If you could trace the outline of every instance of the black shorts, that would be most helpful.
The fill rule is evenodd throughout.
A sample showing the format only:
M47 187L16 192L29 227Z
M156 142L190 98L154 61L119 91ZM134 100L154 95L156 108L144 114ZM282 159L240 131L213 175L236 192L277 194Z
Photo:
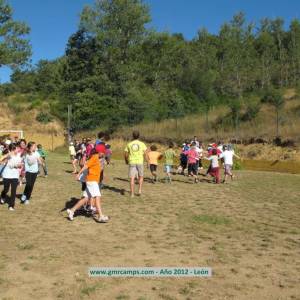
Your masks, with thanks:
M188 167L188 174L191 175L191 174L196 175L198 174L198 163L193 163L195 164L189 164Z
M152 172L156 172L157 170L157 165L151 164L150 165L150 171Z

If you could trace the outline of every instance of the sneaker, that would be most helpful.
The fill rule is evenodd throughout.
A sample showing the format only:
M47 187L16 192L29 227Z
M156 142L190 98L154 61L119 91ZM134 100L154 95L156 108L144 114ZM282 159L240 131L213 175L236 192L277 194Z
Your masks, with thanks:
M25 200L24 203L25 205L29 205L30 204L29 200Z
M5 201L2 197L0 200L0 204L4 204L5 202Z
M21 201L24 202L26 201L26 196L24 195L21 196Z
M109 221L109 217L108 216L104 216L104 215L100 217L97 219L97 222L102 223L107 223Z
M16 210L12 207L9 207L8 209L9 211L13 211Z
M74 212L72 210L68 209L67 208L68 217L70 221L73 221L74 219Z

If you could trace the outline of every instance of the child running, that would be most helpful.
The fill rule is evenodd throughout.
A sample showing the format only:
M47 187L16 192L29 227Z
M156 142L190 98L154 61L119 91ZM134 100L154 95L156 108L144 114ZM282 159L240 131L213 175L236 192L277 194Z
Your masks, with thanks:
M219 156L224 160L225 173L223 183L226 183L227 177L230 176L231 178L232 181L234 177L234 176L232 172L233 164L233 157L240 159L240 157L239 156L235 154L234 150L233 150L231 145L224 145L223 149L223 153Z
M172 183L171 173L174 163L174 159L176 155L175 151L173 149L174 145L171 141L171 143L169 143L169 149L164 152L165 162L165 171L167 176L166 178L166 182Z
M43 165L43 162L39 154L36 150L37 150L36 143L34 142L29 142L27 145L26 153L24 157L25 167L25 171L26 185L23 194L21 198L21 202L25 204L29 204L29 202L39 170L39 164Z
M43 162L42 166L44 174L45 179L48 175L48 170L46 160L47 154L45 150L43 148L41 144L38 144L37 147L37 151L39 154Z
M1 194L1 198L0 200L1 204L5 204L5 199L10 188L11 192L10 198L8 202L8 207L9 211L14 211L15 201L18 182L20 174L20 170L22 167L22 162L21 158L18 154L16 145L11 143L8 147L9 151L9 153L5 155L2 156L1 161L5 161L5 163L4 167L2 171L3 182L4 188Z
M188 175L193 177L195 183L198 183L198 170L199 154L197 150L196 144L194 141L191 146L191 149L186 152L188 160Z
M83 198L75 204L73 208L67 210L69 220L73 221L75 212L94 198L95 203L97 212L99 216L95 219L97 222L104 223L108 222L109 218L103 214L101 206L101 195L99 187L99 182L101 170L99 156L95 148L93 148L90 154L90 158L86 162L84 166L77 175L77 179L80 180L82 175L87 169L86 184L86 188L83 194Z
M220 160L218 153L217 148L213 148L211 154L208 158L204 158L210 161L210 165L208 170L208 174L210 174L214 179L216 184L219 184L220 182L220 177L219 162L219 158Z
M78 161L76 157L76 152L75 147L73 142L71 142L69 146L69 152L72 165L74 170L73 169L73 174L77 174L77 163Z
M152 183L154 183L158 181L157 170L158 164L158 160L159 160L163 157L161 153L157 151L157 146L155 145L151 145L150 150L147 154L148 159L147 160L150 166L150 170L152 177Z

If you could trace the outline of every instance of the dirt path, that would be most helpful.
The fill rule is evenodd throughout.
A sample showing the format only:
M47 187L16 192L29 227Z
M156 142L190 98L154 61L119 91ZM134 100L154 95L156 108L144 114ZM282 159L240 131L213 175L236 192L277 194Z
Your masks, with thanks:
M71 168L66 157L51 155L49 162L50 175L47 179L39 178L33 196L32 203L28 206L17 205L15 213L8 212L6 206L0 206L0 299L140 299L300 299L299 281L300 265L300 202L300 175L239 171L237 181L227 185L215 185L207 183L191 184L183 176L177 176L172 185L146 183L142 198L129 199L127 192L122 196L122 191L128 189L127 170L123 163L117 162L107 169L107 187L104 191L104 211L111 216L110 224L97 224L91 218L80 216L70 223L61 211L67 202L80 196L80 186L68 172ZM213 269L213 278L167 279L138 279L88 278L87 271L90 266L140 267L147 266L207 266Z

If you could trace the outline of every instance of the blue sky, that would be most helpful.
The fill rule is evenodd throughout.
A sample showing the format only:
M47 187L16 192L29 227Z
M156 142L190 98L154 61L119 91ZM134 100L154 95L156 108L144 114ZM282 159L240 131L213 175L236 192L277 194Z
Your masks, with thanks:
M199 28L205 27L211 32L216 33L224 22L228 21L237 11L245 11L248 21L257 21L264 17L283 17L287 23L294 18L300 18L300 0L188 0L144 0L144 2L150 5L152 20L151 26L160 31L165 30L172 32L182 32L186 38L190 39L195 36ZM39 59L53 59L64 54L65 46L70 35L76 31L79 20L79 15L84 5L93 3L95 0L7 0L14 9L14 19L25 21L31 28L30 38L33 49L32 63L36 63ZM0 68L0 82L5 82L9 80L10 72L7 68Z

